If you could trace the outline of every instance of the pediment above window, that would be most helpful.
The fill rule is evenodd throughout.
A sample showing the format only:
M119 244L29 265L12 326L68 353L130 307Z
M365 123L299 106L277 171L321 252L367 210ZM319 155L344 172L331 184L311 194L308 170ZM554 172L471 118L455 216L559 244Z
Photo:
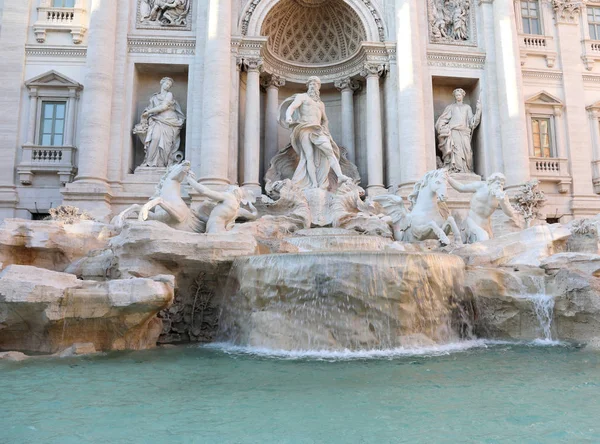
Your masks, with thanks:
M59 88L81 90L83 85L64 75L53 70L37 76L25 82L25 86L30 89L33 88Z

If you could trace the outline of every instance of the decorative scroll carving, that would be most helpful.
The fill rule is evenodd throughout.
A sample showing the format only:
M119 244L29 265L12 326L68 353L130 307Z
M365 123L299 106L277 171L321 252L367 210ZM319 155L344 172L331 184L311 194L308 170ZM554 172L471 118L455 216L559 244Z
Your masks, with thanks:
M243 66L246 70L247 71L259 71L259 73L262 69L263 64L263 60L260 58L244 58L243 61Z
M285 84L285 79L280 76L272 74L269 74L261 78L261 86L266 89L270 88L271 87L279 88L284 86Z
M558 22L569 23L576 23L583 7L585 3L583 0L552 0L552 6L555 12L556 16Z
M387 64L379 63L375 63L365 62L363 68L359 74L363 77L375 76L384 77L387 72L389 68Z
M334 86L340 91L343 91L348 89L352 91L357 91L360 87L360 83L348 77L344 79L338 80L334 82Z
M430 32L430 41L433 43L464 43L473 41L472 30L473 30L472 19L471 0L428 0L428 12Z
M183 29L187 30L191 29L190 9L193 2L192 0L139 0L137 22L137 28L155 29L156 28L167 29L171 28L176 29Z

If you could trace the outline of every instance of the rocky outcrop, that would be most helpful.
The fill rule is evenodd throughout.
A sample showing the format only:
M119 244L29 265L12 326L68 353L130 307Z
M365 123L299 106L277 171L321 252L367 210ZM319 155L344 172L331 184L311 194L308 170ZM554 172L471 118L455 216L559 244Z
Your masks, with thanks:
M163 325L156 314L170 305L174 296L174 284L172 276L158 276L148 279L138 278L100 282L78 280L75 275L26 266L10 265L0 273L0 349L53 353L71 346L75 343L92 343L97 350L145 349L155 346Z
M560 253L548 257L542 261L541 267L468 267L466 274L466 291L473 299L475 318L475 331L479 336L489 338L527 340L544 338L544 323L552 339L581 343L600 344L600 256L595 254L575 253Z
M541 265L541 261L554 254L566 251L566 244L571 235L571 231L563 225L538 225L519 232L504 235L487 241L462 246L449 250L454 254L462 257L467 265L476 266L532 266L537 267Z
M230 275L232 288L227 289L228 298L224 301L221 328L222 337L243 345L276 349L349 349L382 348L413 344L418 336L426 341L444 342L457 339L459 335L460 311L459 303L462 299L464 263L459 257L445 254L362 252L334 252L260 256L236 259Z
M64 271L72 262L85 256L92 250L106 248L110 238L116 234L111 226L93 221L82 221L71 224L53 221L32 221L17 219L6 219L0 225L0 268L13 264L22 265L29 265L56 271Z

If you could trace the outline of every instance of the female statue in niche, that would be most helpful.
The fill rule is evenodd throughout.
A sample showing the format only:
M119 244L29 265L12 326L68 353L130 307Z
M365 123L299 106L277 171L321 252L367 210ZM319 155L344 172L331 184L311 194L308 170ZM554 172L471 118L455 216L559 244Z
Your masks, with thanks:
M473 112L471 106L463 103L466 93L463 89L459 88L452 93L455 99L455 103L448 106L436 122L435 128L438 134L438 147L442 155L443 166L449 169L450 172L463 173L473 173L473 168L472 135L474 130L480 123L482 111L481 102L478 100L475 114Z
M150 98L150 103L141 116L141 121L133 128L133 133L139 136L144 145L145 157L141 167L168 167L174 163L174 158L180 147L180 131L185 121L185 117L178 102L174 98L170 90L173 85L173 79L166 77L160 81L161 91Z

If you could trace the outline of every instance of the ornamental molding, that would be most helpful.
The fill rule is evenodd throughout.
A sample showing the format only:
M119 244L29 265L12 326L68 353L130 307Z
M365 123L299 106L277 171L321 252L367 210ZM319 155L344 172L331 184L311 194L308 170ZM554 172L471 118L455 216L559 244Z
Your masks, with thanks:
M437 52L430 51L427 53L428 65L431 66L459 68L482 69L485 67L486 55L482 53L459 53Z
M347 2L359 15L363 20L365 27L370 33L370 40L376 39L383 43L386 39L386 28L382 16L371 0L351 0ZM242 13L242 17L240 21L239 29L242 36L247 36L252 27L252 34L258 34L264 20L270 11L280 0L250 0ZM271 4L266 6L267 10L261 12L262 17L256 18L256 11L258 7L269 3ZM372 22L368 23L365 19L369 16ZM319 6L319 3L314 6Z
M27 57L56 57L63 58L67 57L74 58L85 58L87 54L87 47L74 47L50 46L26 45L25 52Z
M333 83L339 80L359 75L364 68L366 63L389 66L391 60L391 56L387 49L387 45L380 43L363 43L359 51L348 59L332 64L317 65L313 64L307 65L294 64L278 58L274 56L268 51L263 51L264 70L269 73L283 77L287 82L305 84L309 77L315 75L319 77L323 83Z
M151 54L184 55L194 55L195 53L196 42L195 38L179 38L175 39L171 38L139 37L128 37L128 53Z
M582 76L583 82L590 83L600 83L600 75L584 75Z
M549 81L558 82L562 81L563 77L563 73L559 71L537 70L527 69L529 70L522 70L522 75L524 79L532 79L538 81Z
M585 6L586 2L585 0L551 0L551 4L555 12L557 22L562 23L566 23L577 24L583 7Z

